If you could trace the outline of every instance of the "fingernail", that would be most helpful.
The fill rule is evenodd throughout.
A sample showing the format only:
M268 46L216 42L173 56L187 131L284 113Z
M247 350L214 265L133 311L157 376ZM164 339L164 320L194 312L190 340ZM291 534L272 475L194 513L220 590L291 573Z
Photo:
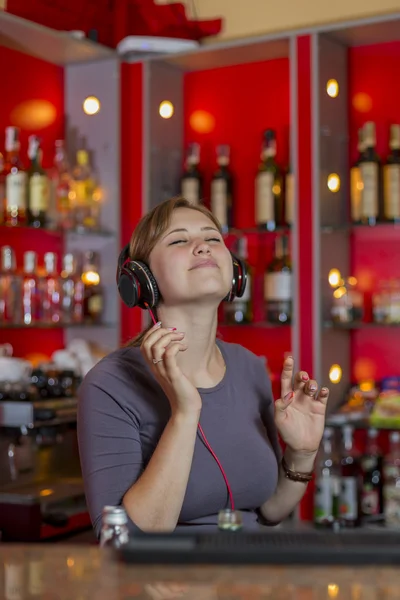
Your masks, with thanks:
M172 328L168 328L169 331L176 331L176 328L174 327Z
M328 388L324 387L321 389L321 392L326 393L328 393L329 389L328 391Z
M313 384L309 386L309 388L311 391L315 391L317 390L317 386Z
M154 328L160 327L162 323L160 322L162 321L158 321L154 326Z
M309 377L307 373L304 373L302 376L302 380L304 381L308 381Z

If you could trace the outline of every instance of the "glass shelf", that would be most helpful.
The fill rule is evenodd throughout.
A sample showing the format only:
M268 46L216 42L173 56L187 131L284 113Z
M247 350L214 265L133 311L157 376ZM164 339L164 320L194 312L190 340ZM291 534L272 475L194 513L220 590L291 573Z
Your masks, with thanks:
M347 425L351 425L355 429L365 429L372 428L380 430L399 430L399 426L394 423L380 424L371 423L368 418L360 419L348 419L341 415L331 415L326 417L326 426L334 428L341 428Z
M273 230L269 230L261 229L256 227L250 228L233 228L224 233L225 236L231 235L236 236L254 234L262 236L275 234L280 233L290 233L291 228L287 226L278 226Z
M81 228L67 229L63 229L41 228L37 228L27 225L16 226L14 227L10 226L4 225L0 225L0 230L7 231L39 231L46 234L51 235L59 236L68 235L91 236L104 237L114 237L115 233L111 231L107 230L98 230Z
M371 322L362 322L340 323L336 323L329 321L325 321L323 324L324 329L341 330L371 329L384 328L386 329L400 327L400 323L389 323L387 324Z
M108 323L73 323L69 324L61 323L56 324L36 323L31 325L6 323L0 323L0 331L4 329L20 329L24 330L41 329L53 329L76 328L113 328L117 326L116 324Z
M386 230L387 229L400 231L400 223L386 222L379 222L372 226L360 224L347 223L328 225L321 225L321 233L329 234L331 233L340 232L373 231L382 230L382 229Z

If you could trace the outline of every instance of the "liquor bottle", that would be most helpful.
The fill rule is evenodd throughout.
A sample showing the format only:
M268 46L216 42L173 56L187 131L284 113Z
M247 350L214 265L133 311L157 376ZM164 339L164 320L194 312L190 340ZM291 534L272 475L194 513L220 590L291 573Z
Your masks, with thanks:
M292 320L292 274L291 263L288 250L288 237L284 235L275 237L275 250L273 259L267 267L264 278L264 296L266 312L266 318L268 322L279 324L289 324Z
M57 215L57 225L62 229L72 229L74 226L74 218L71 200L71 174L67 156L66 154L64 140L55 140L55 146L54 167L52 171L52 192L53 202Z
M389 221L396 222L400 222L400 125L393 123L390 127L390 136L389 147L391 152L387 158L387 162L383 168L384 219Z
M4 246L0 248L0 323L19 323L21 318L21 279L18 275L16 269L16 260L14 250L9 246Z
M247 279L245 292L241 298L235 297L232 302L225 301L224 305L224 319L227 324L246 324L251 323L253 319L252 308L252 271L248 264L248 254L247 239L244 235L236 241L234 252L236 256L242 260L246 265Z
M47 213L49 208L50 194L49 178L41 165L41 156L42 152L40 146L40 139L35 135L29 136L28 156L31 162L27 172L28 178L28 224L36 228L45 227L47 222Z
M275 131L271 129L267 129L264 133L263 145L261 155L261 161L255 183L255 203L256 213L255 217L257 225L261 228L271 231L275 230L276 226L282 224L283 214L282 179L281 173L275 159L276 155L276 136Z
M81 277L84 284L84 320L87 322L92 322L96 323L101 321L103 310L103 288L102 290L99 269L99 263L98 254L95 252L89 251L85 253L84 258L83 272Z
M385 456L383 468L384 478L384 486L383 490L384 500L384 512L386 525L390 527L400 528L400 431L392 431L389 435L389 453Z
M345 425L342 430L343 440L341 458L341 480L340 503L340 519L341 525L347 528L355 527L360 525L360 496L362 477L361 473L360 456L353 443L353 428L349 425Z
M361 514L365 520L374 521L383 519L383 457L377 442L378 432L375 428L369 428L367 436L367 442L366 453L362 456L361 463L363 475L363 482L361 496Z
M6 157L4 169L5 185L5 210L4 221L6 225L17 226L26 224L27 214L27 175L20 158L20 152L19 129L15 127L6 127L6 134L5 144L6 152Z
M351 205L350 209L351 215L351 219L353 223L361 223L361 216L363 188L363 183L361 173L360 165L363 160L365 147L364 140L364 133L362 127L358 131L358 155L357 159L350 170L350 199Z
M95 178L89 163L89 156L87 150L78 150L76 157L77 163L73 171L73 179L72 184L73 192L74 218L75 224L78 229L98 229L100 226L100 206L95 197L96 185Z
M37 274L37 252L29 251L24 253L23 258L23 285L22 299L23 321L25 325L31 325L40 321L41 317L41 304L39 292L39 284Z
M200 146L196 143L191 143L188 148L185 163L185 168L181 178L181 195L190 202L195 205L200 204L202 197L202 193L203 183L202 176L198 168L200 160Z
M327 427L324 431L322 442L317 459L314 499L314 525L319 528L330 528L338 518L338 508L340 490L339 479L334 457L332 445L333 429Z
M360 170L363 187L362 192L361 217L361 223L372 226L375 225L378 219L380 210L379 204L380 188L380 160L375 150L376 140L375 127L375 123L371 122L366 122L363 129L364 147L365 147L363 155L360 161Z
M291 169L291 166L289 165L286 173L285 180L285 199L284 208L285 216L284 221L287 226L292 227L294 223L295 213L295 187L294 174Z
M41 295L42 309L43 313L42 318L43 322L49 324L56 324L60 322L61 316L60 297L61 299L61 288L60 281L57 270L57 254L52 252L48 252L44 254L45 275L41 281Z
M128 519L124 508L119 506L115 507L108 506L103 509L102 516L102 524L100 536L100 547L119 548L124 545L129 541Z
M63 323L79 323L83 322L84 285L77 271L77 260L73 253L68 253L63 256L61 276L61 305L62 319Z
M222 231L226 233L229 229L233 227L233 183L232 174L229 168L230 154L230 147L227 145L221 145L217 147L217 160L218 168L213 176L211 184L211 211L221 224Z

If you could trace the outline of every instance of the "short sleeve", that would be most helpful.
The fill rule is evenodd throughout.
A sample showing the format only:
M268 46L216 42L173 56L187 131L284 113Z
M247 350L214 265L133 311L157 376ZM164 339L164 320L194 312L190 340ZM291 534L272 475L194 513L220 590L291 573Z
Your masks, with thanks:
M261 417L279 465L282 457L282 449L279 441L279 437L274 418L274 400L272 390L272 384L264 363L264 359L258 359L258 365L257 374L259 385L261 400L260 407Z
M101 373L102 377L96 377L96 381L89 374L80 387L78 409L78 440L81 465L87 503L93 526L97 535L100 535L102 510L105 505L120 505L124 495L140 476L143 469L143 458L138 424L131 414L127 413L110 390L114 388L117 394L118 386L116 381L112 381L112 374ZM135 529L134 523L130 522L131 528ZM107 385L101 384L107 378Z

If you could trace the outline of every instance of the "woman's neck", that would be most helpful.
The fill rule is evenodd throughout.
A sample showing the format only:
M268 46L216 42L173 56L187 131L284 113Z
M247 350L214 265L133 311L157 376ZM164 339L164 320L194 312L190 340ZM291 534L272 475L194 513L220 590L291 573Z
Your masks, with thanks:
M188 346L187 350L177 355L178 364L184 374L198 387L209 387L216 383L215 379L220 379L219 375L224 367L224 361L215 344L218 318L217 309L210 309L210 307L197 307L159 307L157 312L163 328L176 327L178 332L184 332L185 336L182 341Z

